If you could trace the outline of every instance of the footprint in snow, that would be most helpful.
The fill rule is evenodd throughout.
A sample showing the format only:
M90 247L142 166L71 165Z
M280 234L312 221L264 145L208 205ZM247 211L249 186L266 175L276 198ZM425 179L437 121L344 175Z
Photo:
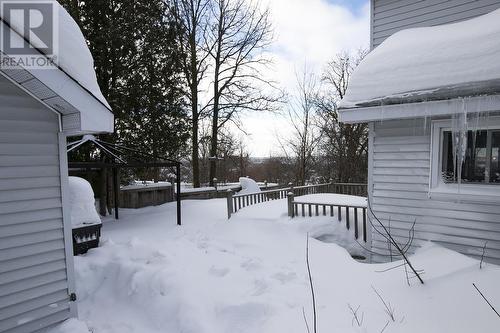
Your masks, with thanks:
M261 268L261 266L256 260L252 259L248 259L240 265L243 268L247 271L253 271L257 270Z
M259 279L261 280L254 280L254 286L255 288L253 294L252 292L252 296L259 296L265 293L268 288L268 286L267 281Z
M277 280L283 284L284 284L296 279L297 277L296 273L292 272L284 273L286 272L281 272L274 274L272 277Z
M209 269L209 273L214 276L221 277L223 277L228 274L229 270L228 268L218 268L214 266L213 266Z

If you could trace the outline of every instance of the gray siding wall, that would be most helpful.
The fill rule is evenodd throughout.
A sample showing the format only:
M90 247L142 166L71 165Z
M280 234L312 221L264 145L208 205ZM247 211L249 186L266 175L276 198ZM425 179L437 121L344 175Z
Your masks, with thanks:
M417 120L400 120L377 122L370 125L373 129L371 145L373 152L370 157L373 168L371 172L370 197L374 213L387 227L390 222L392 234L404 244L412 223L416 219L415 247L424 241L431 240L446 247L479 259L486 239L488 241L486 259L491 262L500 263L500 204L482 204L463 202L439 201L428 197L430 179L431 133L430 120L419 119ZM387 253L387 243L380 235L372 231L372 247L376 252ZM374 256L372 261L379 262L387 261L388 257Z
M34 332L68 318L70 314L64 234L61 189L61 172L59 162L58 119L56 115L46 109L2 78L0 84L0 332Z
M485 14L494 10L500 8L500 0L372 0L372 8L371 19L372 23L371 32L371 44L372 48L377 46L384 41L387 37L400 30L415 27L432 26L456 22Z

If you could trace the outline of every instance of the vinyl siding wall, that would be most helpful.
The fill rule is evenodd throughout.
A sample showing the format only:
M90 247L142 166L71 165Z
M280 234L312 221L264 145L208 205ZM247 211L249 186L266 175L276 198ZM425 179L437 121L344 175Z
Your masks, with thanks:
M68 282L64 235L61 187L61 178L58 135L59 125L57 116L20 91L4 79L0 81L0 333L35 332L70 317L70 305L68 295Z
M429 198L430 169L431 165L431 120L418 119L416 120L400 120L377 122L370 125L373 130L370 148L373 152L369 158L372 166L370 184L370 197L374 213L388 227L390 221L392 234L403 243L406 241L411 225L416 218L416 232L413 250L422 242L430 240L456 251L478 258L480 257L485 241L488 241L486 255L486 259L491 262L500 263L500 204L483 204L464 202L441 201ZM387 243L380 235L372 231L372 248L378 253L388 253ZM374 256L372 261L379 262L387 261L389 257Z
M415 27L432 26L461 21L488 13L496 9L500 8L500 0L372 0L372 10L371 44L372 48L376 47L392 34L400 30Z

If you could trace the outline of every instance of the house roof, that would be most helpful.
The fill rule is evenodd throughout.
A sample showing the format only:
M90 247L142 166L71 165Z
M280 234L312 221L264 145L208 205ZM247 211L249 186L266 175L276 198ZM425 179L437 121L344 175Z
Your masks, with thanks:
M353 73L346 96L339 105L341 117L343 112L358 108L378 107L387 105L449 100L464 97L491 95L500 94L500 31L500 9L488 14L462 22L432 27L408 29L395 33L367 55ZM358 116L358 122L364 119Z
M97 82L92 56L88 48L84 37L76 23L61 5L57 1L53 1L57 22L58 31L55 35L58 39L58 50L55 64L42 69L29 66L5 66L3 61L0 67L0 73L44 104L62 115L62 126L64 131L70 135L89 133L112 132L114 127L113 115L110 106L102 94ZM21 44L29 43L39 57L48 57L40 50L42 41L27 37L21 21L14 16L10 18L2 13L1 20L2 28L8 33L12 43ZM17 55L11 54L1 45L2 58L6 59L11 58L15 59Z

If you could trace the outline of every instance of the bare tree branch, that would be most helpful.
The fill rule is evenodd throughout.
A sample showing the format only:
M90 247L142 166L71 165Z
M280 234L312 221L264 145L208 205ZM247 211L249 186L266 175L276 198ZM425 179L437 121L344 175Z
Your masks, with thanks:
M313 316L313 333L317 333L317 321L316 302L314 288L313 283L310 266L309 259L309 234L307 234L306 237L306 262L310 287L312 300Z
M500 319L500 315L497 311L493 306L483 294L475 284L474 282L473 285L474 287L484 300L490 307L495 313Z

